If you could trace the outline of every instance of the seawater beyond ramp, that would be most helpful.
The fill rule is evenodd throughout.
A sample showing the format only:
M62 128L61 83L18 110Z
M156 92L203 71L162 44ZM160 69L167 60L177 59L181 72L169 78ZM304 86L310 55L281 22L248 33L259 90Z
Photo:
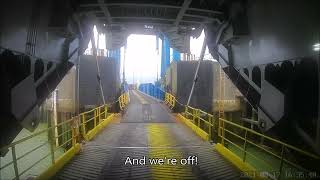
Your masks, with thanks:
M94 139L83 144L81 152L72 159L54 178L59 179L239 179L241 175L240 171L220 155L215 149L213 145L197 136L193 131L176 119L175 115L171 114L168 108L159 101L137 91L130 91L130 102L122 115L118 114L111 123L99 134Z

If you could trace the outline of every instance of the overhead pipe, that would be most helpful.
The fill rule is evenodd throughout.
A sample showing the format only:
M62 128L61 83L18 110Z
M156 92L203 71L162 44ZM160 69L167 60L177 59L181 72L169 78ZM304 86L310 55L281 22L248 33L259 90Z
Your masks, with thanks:
M93 52L93 56L94 56L96 60L97 72L97 78L99 83L100 89L100 93L102 98L103 104L107 104L105 102L104 92L103 91L101 80L101 75L99 65L97 54L97 51L95 43L94 33L92 33L91 40L92 48Z
M199 61L198 59L198 64L196 70L196 72L195 72L192 86L189 97L187 102L187 106L189 106L190 102L194 89L194 87L198 77L198 73L201 62L202 61L203 61L204 56L206 48L206 37L204 37L203 43L201 51Z

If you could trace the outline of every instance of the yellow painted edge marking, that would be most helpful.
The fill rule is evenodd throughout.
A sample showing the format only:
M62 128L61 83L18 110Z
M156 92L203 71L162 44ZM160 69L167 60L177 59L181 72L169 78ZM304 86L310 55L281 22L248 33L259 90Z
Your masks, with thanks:
M168 180L175 179L182 179L189 178L195 179L195 177L193 176L191 167L187 165L183 165L179 164L180 159L184 158L182 152L176 149L168 148L167 147L175 146L177 144L169 131L167 126L162 124L154 123L147 125L148 133L148 144L152 147L156 147L163 146L163 148L156 148L158 149L151 148L149 151L149 158L162 158L166 157L171 159L173 158L177 159L177 165L170 165L166 164L160 165L151 165L151 170L153 179L164 179Z
M204 140L207 141L209 140L209 134L191 122L192 121L188 119L183 116L179 113L178 115L177 113L177 118L189 127L200 137Z
M240 170L243 172L250 172L248 173L255 172L259 172L256 169L247 163L243 162L241 159L228 149L223 146L222 144L218 143L215 146L215 148L220 154L234 165ZM257 173L255 177L252 179L264 179L266 178L261 177L259 173Z
M97 134L103 130L103 128L104 128L112 121L114 117L114 113L110 115L105 119L98 125L87 133L85 136L85 140L89 141L94 138Z
M37 180L48 179L52 178L59 170L63 168L63 166L71 160L75 154L79 153L80 149L80 145L78 142L74 147L70 148L67 152L56 160L54 164L50 166L47 170L42 173L36 178Z

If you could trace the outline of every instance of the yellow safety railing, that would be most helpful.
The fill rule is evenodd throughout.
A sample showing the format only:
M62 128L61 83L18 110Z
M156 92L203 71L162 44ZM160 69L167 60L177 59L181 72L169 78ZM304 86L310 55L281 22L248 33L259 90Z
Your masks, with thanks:
M125 106L129 103L130 99L129 98L129 92L127 92L123 94L119 97L118 101L119 99L119 105L121 110L123 110Z
M209 134L209 139L213 139L215 135L219 137L217 148L223 147L229 150L232 155L227 159L232 160L236 160L232 157L237 157L237 163L234 163L242 170L251 170L247 175L256 178L262 177L273 178L282 178L286 175L295 174L299 172L315 173L311 171L320 163L320 157L316 155L273 138L260 133L254 130L221 118L215 120L213 115L196 108L185 106L185 111L178 115L183 117L187 125L191 128L201 137L205 140L203 133L198 131L198 128ZM174 96L166 92L165 101L171 108L176 100ZM313 164L314 167L301 166L300 164ZM282 172L286 169L286 173ZM238 159L241 161L239 164Z
M13 169L13 176L9 179L27 179L26 173L46 159L50 161L49 167L43 167L46 169L40 169L41 172L37 171L38 179L44 179L52 177L66 163L80 150L80 139L90 140L112 119L113 113L108 113L109 105L103 105L90 110L79 114L79 115L68 120L51 126L49 122L49 127L34 133L28 136L18 140L6 146L0 148L1 152L9 151L6 157L10 161L6 161L6 164L0 163L0 180L3 174L11 174ZM122 109L129 103L129 93L127 92L118 97L120 109ZM27 141L32 141L38 143L40 138L41 143L35 147L28 149L24 146ZM45 133L48 137L44 142L40 137ZM35 155L32 153L38 153ZM38 166L37 170L39 170Z
M171 94L166 92L165 95L165 101L164 101L171 109L175 106L176 100L176 98Z
M42 130L31 135L23 138L8 145L1 148L2 152L9 150L11 154L12 160L11 162L7 162L7 164L1 164L0 172L4 173L6 168L10 169L13 165L14 173L14 177L11 179L21 179L19 178L25 179L24 175L32 168L38 164L43 160L50 157L51 164L55 164L62 160L58 159L63 155L63 152L67 152L72 149L72 151L78 151L79 148L77 143L77 139L78 135L77 126L74 118ZM27 150L24 146L25 142L43 135L43 134L47 134L48 138L46 141L42 142L37 146ZM37 159L30 159L29 155L37 151L38 150L42 151L46 150L50 151L42 156L42 153L38 153L32 157L37 157ZM70 134L69 138L64 141L59 141L60 138L66 134ZM32 163L27 167L23 167L19 164L23 163L27 163L28 162ZM60 131L60 133L56 134L61 127L65 126L64 127L64 131ZM18 156L17 149L19 149L19 154Z
M188 119L191 120L192 123L207 133L208 133L209 137L209 139L212 139L214 127L213 115L205 112L199 109L188 106L185 106L185 111L183 116Z
M106 119L112 114L108 112L109 105L103 105L101 106L100 106L91 110L84 112L79 115L81 120L81 127L83 138L86 140L90 140L95 134L95 128L97 127Z
M181 114L181 115L200 129L202 130L209 135L209 139L211 139L213 134L214 126L213 115L210 114L203 111L199 109L194 108L190 106L185 106L185 112ZM177 101L175 97L171 94L166 92L165 95L165 101L164 101L171 109L176 106ZM205 139L209 140L206 138L205 138Z
M299 172L309 172L311 167L304 167L300 165L298 160L295 160L295 157L299 156L299 159L304 159L304 162L309 162L306 164L315 164L319 163L320 157L311 153L295 147L278 140L237 124L221 118L219 118L219 125L218 135L221 139L221 144L235 154L245 163L247 163L253 167L259 172L265 172L264 177L268 176L272 178L290 178L285 176L284 174L288 175L288 173L295 174ZM285 169L287 171L289 170L290 172L283 173ZM255 173L250 175L255 176Z

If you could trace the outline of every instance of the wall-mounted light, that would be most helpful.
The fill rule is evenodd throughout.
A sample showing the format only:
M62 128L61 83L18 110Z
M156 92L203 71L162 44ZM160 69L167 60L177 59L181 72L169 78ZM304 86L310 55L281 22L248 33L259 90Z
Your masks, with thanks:
M313 50L316 51L320 51L320 43L317 43L313 45Z
M195 27L193 27L190 29L195 30Z

